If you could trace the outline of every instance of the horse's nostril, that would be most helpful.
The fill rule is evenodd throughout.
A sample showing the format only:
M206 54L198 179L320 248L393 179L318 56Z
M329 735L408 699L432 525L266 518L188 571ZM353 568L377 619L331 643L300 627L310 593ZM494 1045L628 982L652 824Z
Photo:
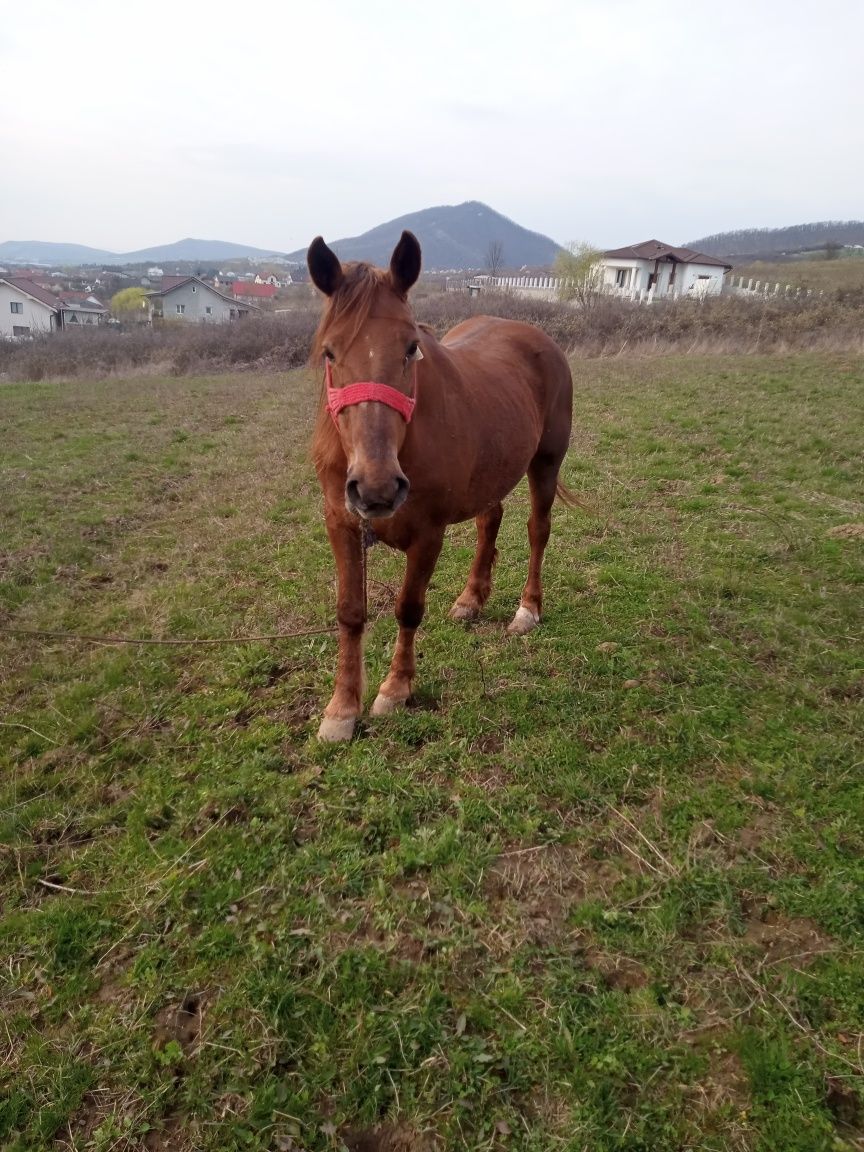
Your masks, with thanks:
M410 487L410 482L405 476L397 476L396 480L397 488L396 498L397 502L400 502L406 498Z
M346 482L346 496L349 502L356 505L359 501L360 497L359 492L359 485L357 481L352 479Z

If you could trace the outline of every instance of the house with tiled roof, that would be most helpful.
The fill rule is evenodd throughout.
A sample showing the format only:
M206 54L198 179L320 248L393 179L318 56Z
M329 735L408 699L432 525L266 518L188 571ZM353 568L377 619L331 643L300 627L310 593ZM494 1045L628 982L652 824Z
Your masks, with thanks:
M266 283L259 283L237 280L232 285L232 291L235 298L246 300L254 299L261 300L271 300L275 298L277 291L276 286Z
M230 322L245 317L251 309L257 309L256 305L248 301L239 301L221 292L197 276L164 276L161 288L147 293L149 316L152 321L171 320L191 322L214 323Z
M7 276L0 278L0 337L13 338L24 338L63 329L98 325L108 317L108 311L94 296L79 292L55 292L27 277Z
M675 247L653 239L638 244L606 251L599 263L602 291L631 296L650 293L654 296L700 296L717 294L721 291L724 275L733 267L724 260L681 247Z

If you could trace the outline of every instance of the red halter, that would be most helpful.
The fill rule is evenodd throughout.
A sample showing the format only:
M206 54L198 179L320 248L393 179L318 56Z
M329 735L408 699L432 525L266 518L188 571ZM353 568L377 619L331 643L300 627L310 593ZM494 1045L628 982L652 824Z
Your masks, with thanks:
M327 394L327 409L336 425L338 421L338 415L345 407L369 401L380 402L396 410L402 416L406 423L410 422L416 402L417 382L416 362L414 374L413 396L407 396L396 389L383 383L371 382L358 382L339 388L332 387L331 360L325 359L325 378Z

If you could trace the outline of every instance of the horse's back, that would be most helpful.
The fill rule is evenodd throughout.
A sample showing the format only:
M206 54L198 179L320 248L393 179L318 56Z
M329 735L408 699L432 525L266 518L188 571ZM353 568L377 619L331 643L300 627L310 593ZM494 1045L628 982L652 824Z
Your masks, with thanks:
M472 391L483 390L489 392L491 404L499 397L506 402L506 394L511 390L521 393L526 400L530 397L543 432L542 439L548 443L538 446L562 455L569 440L572 409L572 377L566 356L552 338L540 328L520 321L482 315L461 322L448 331L441 341L463 379L469 382Z

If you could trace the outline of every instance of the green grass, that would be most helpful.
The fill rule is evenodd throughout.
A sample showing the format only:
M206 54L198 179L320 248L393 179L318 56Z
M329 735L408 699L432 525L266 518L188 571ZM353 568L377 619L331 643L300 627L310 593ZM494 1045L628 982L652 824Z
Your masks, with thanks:
M574 440L563 478L593 505L591 514L558 509L547 559L543 626L523 642L504 636L526 574L525 487L507 505L494 591L482 624L466 629L446 620L472 556L471 526L453 528L430 590L414 707L386 721L366 721L349 746L319 746L313 737L336 663L333 635L220 647L106 647L0 634L0 1046L0 1147L7 1149L354 1149L831 1150L864 1148L864 787L862 611L864 371L855 358L577 361ZM333 623L333 572L307 446L315 389L305 373L4 386L0 391L0 627L195 639L327 627ZM394 636L391 610L402 560L376 547L370 555L369 699L385 673Z

